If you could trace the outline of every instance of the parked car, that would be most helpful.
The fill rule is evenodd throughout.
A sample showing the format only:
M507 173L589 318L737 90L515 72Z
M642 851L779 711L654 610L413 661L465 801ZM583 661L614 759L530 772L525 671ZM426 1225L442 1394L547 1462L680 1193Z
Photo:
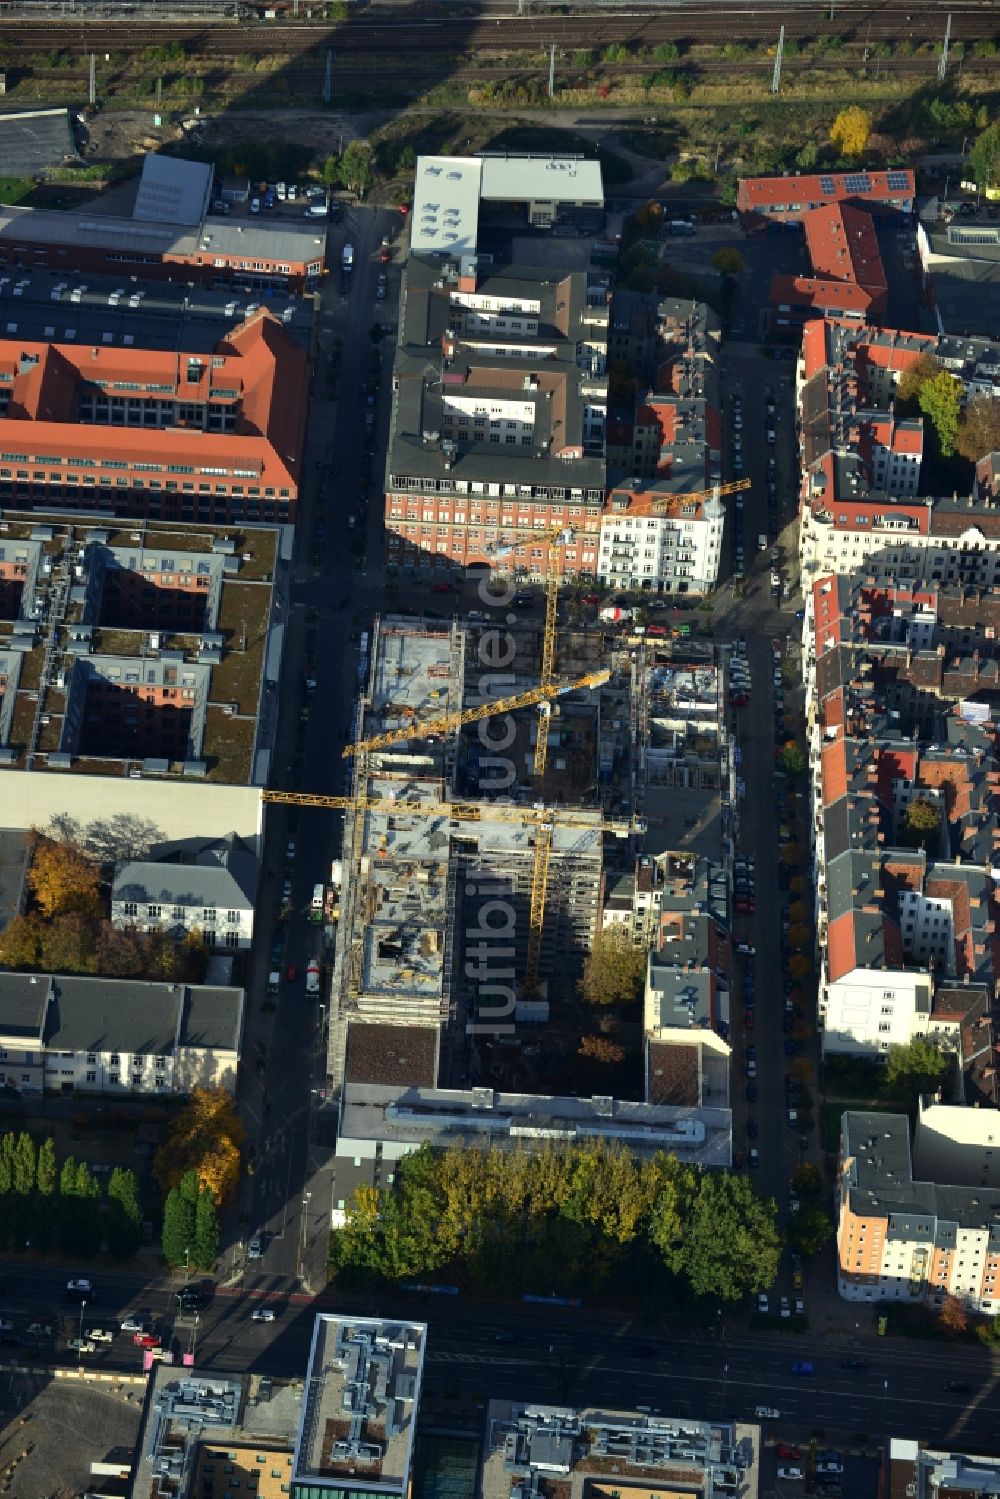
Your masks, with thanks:
M791 1371L793 1375L804 1376L811 1376L815 1374L815 1366L812 1362L806 1361L799 1361L792 1364Z
M47 1337L53 1335L53 1328L51 1324L34 1321L28 1324L27 1329L28 1334L37 1337Z
M780 1419L780 1410L764 1405L758 1405L755 1409L755 1418L759 1420L774 1419Z
M96 1352L96 1345L88 1339L74 1338L67 1342L67 1348L73 1351L77 1351L81 1354L88 1354Z
M254 1309L251 1314L251 1320L264 1323L271 1323L275 1321L275 1313L273 1309L264 1307Z
M805 1475L803 1469L795 1465L779 1467L777 1471L777 1477L782 1480L793 1481L799 1481L804 1480Z
M67 1293L72 1295L87 1296L93 1294L93 1284L89 1279L83 1278L77 1278L68 1280L66 1287Z
M947 1392L957 1394L967 1394L971 1393L971 1387L967 1381L959 1381L953 1380L943 1383L943 1389Z
M146 1323L145 1319L135 1314L130 1314L121 1321L120 1330L122 1332L141 1333L146 1331Z
M769 1311L769 1300L766 1293L760 1292L757 1298L757 1311L761 1314L767 1314Z
M799 1461L801 1457L801 1451L797 1446L785 1443L778 1443L775 1448L776 1458L795 1462Z
M90 1329L87 1336L95 1343L104 1343L109 1344L113 1341L114 1335L112 1331L99 1328Z
M783 1318L790 1318L791 1314L791 1310L789 1300L785 1295L780 1298L780 1316Z
M133 1341L134 1345L145 1349L149 1349L161 1346L161 1340L157 1334L150 1332L137 1332L133 1337Z

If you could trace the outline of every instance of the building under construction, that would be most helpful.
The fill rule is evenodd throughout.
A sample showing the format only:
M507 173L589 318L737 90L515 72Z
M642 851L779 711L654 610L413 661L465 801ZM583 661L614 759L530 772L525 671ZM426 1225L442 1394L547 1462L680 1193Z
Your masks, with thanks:
M464 1087L477 1073L477 1038L487 1031L513 1034L516 1021L541 1021L558 989L575 979L597 930L607 842L630 835L632 824L607 815L629 752L629 674L598 670L602 641L592 632L561 633L557 679L596 681L548 700L533 702L538 675L536 631L388 616L375 622L356 720L356 738L367 747L356 757L352 807L345 812L343 847L344 887L333 986L328 1073L337 1089L352 1051L358 1058L383 1052L367 1028L431 1027L439 1036L434 1069L411 1081ZM496 700L522 696L529 702L511 712L447 726L441 732L405 737L409 723L453 714L456 719ZM533 775L537 734L548 734L548 753L541 788Z

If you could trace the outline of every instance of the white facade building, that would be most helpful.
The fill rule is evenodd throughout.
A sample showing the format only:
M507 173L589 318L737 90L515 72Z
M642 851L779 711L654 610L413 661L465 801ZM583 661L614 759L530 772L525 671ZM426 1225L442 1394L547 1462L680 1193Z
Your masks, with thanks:
M232 835L205 845L194 854L162 860L132 861L118 866L112 888L111 919L116 928L136 928L147 933L166 928L177 939L194 930L200 931L210 947L234 950L248 950L252 942L257 862L242 842Z
M668 592L702 594L714 588L718 577L725 520L725 509L721 500L685 500L684 495L658 490L657 485L635 480L613 492L602 518L597 570L599 581L606 586Z

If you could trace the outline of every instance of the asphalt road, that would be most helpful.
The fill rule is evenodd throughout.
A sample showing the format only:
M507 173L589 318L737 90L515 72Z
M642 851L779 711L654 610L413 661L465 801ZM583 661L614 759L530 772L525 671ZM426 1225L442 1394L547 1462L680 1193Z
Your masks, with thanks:
M345 790L342 751L356 689L356 634L383 604L381 568L352 560L350 510L366 525L358 502L364 475L365 383L376 320L394 324L399 263L388 266L390 297L377 302L378 248L383 236L398 233L402 216L389 210L349 209L329 233L328 262L332 268L322 290L302 503L297 528L273 783L278 788L332 794ZM227 1274L250 1290L263 1286L323 1285L331 1203L322 1124L330 952L324 952L323 930L308 919L313 887L328 880L331 860L340 852L340 813L272 804L267 815L263 881L249 984L248 1019L240 1081L240 1105L255 1152L254 1172L245 1189L227 1253ZM376 447L371 463L374 490L380 487L389 394L386 380L376 407ZM305 969L313 956L327 960L322 994L316 1002L305 996ZM381 557L381 511L374 501L367 515L369 559ZM344 243L354 246L354 268L348 293L342 293L339 267ZM282 975L275 1011L263 1009L268 973L276 967ZM254 1235L262 1238L262 1258L248 1261L247 1249ZM285 879L292 881L286 919L279 925ZM340 358L335 402L328 381L333 359ZM280 963L271 958L275 932L283 936ZM305 688L307 659L318 685L311 694ZM391 356L391 341L381 340L386 367ZM290 839L295 845L295 859L286 858Z
M823 1441L848 1446L885 1432L982 1451L996 1449L1000 1424L999 1362L980 1349L865 1337L842 1346L782 1332L701 1331L638 1314L490 1303L441 1296L320 1299L216 1294L198 1317L173 1317L174 1290L110 1273L96 1279L83 1324L116 1329L130 1310L152 1316L165 1342L174 1341L177 1353L194 1349L200 1366L292 1376L304 1371L314 1311L320 1308L405 1316L430 1322L425 1386L428 1410L473 1421L477 1402L490 1395L574 1403L644 1404L663 1414L751 1419L759 1402L779 1409L780 1419L765 1424L769 1437L802 1442L819 1432ZM63 1316L61 1337L40 1343L38 1363L73 1363L64 1341L78 1333L79 1308L63 1295L63 1276L55 1270L7 1264L0 1299L0 1315L12 1317L19 1337L31 1320ZM113 1344L84 1359L89 1368L139 1372L142 1356L127 1334L117 1334ZM262 1304L277 1310L273 1324L252 1323L249 1312ZM959 1378L970 1381L972 1397L946 1393L943 1382ZM863 1357L870 1366L863 1372L842 1370L840 1360L847 1355ZM803 1360L815 1363L814 1377L794 1377L790 1365ZM23 1348L3 1348L4 1361L28 1362Z

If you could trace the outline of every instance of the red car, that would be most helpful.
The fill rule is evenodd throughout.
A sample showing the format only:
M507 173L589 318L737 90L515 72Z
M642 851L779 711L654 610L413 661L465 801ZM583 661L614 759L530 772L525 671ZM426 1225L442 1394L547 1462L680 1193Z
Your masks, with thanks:
M447 583L441 582L431 583L431 592L441 594L451 592L451 586Z
M588 605L597 605L600 601L600 595L595 593L581 595L581 603Z
M398 211L405 217L410 211L410 203L405 200L398 205Z
M292 982L296 981L298 972L296 964L290 963L286 969L286 979L288 982Z
M745 1029L750 1030L754 1028L754 1009L746 1009L744 1019Z
M652 624L647 627L647 634L650 636L666 636L668 632L667 627L663 625Z
M391 250L387 240L383 240L379 250L378 259L380 264L387 264L391 258Z
M793 1461L799 1460L801 1456L800 1449L793 1445L781 1443L776 1445L775 1451L778 1458Z
M150 1333L136 1333L134 1336L134 1345L146 1349L159 1348L161 1344L158 1336Z

